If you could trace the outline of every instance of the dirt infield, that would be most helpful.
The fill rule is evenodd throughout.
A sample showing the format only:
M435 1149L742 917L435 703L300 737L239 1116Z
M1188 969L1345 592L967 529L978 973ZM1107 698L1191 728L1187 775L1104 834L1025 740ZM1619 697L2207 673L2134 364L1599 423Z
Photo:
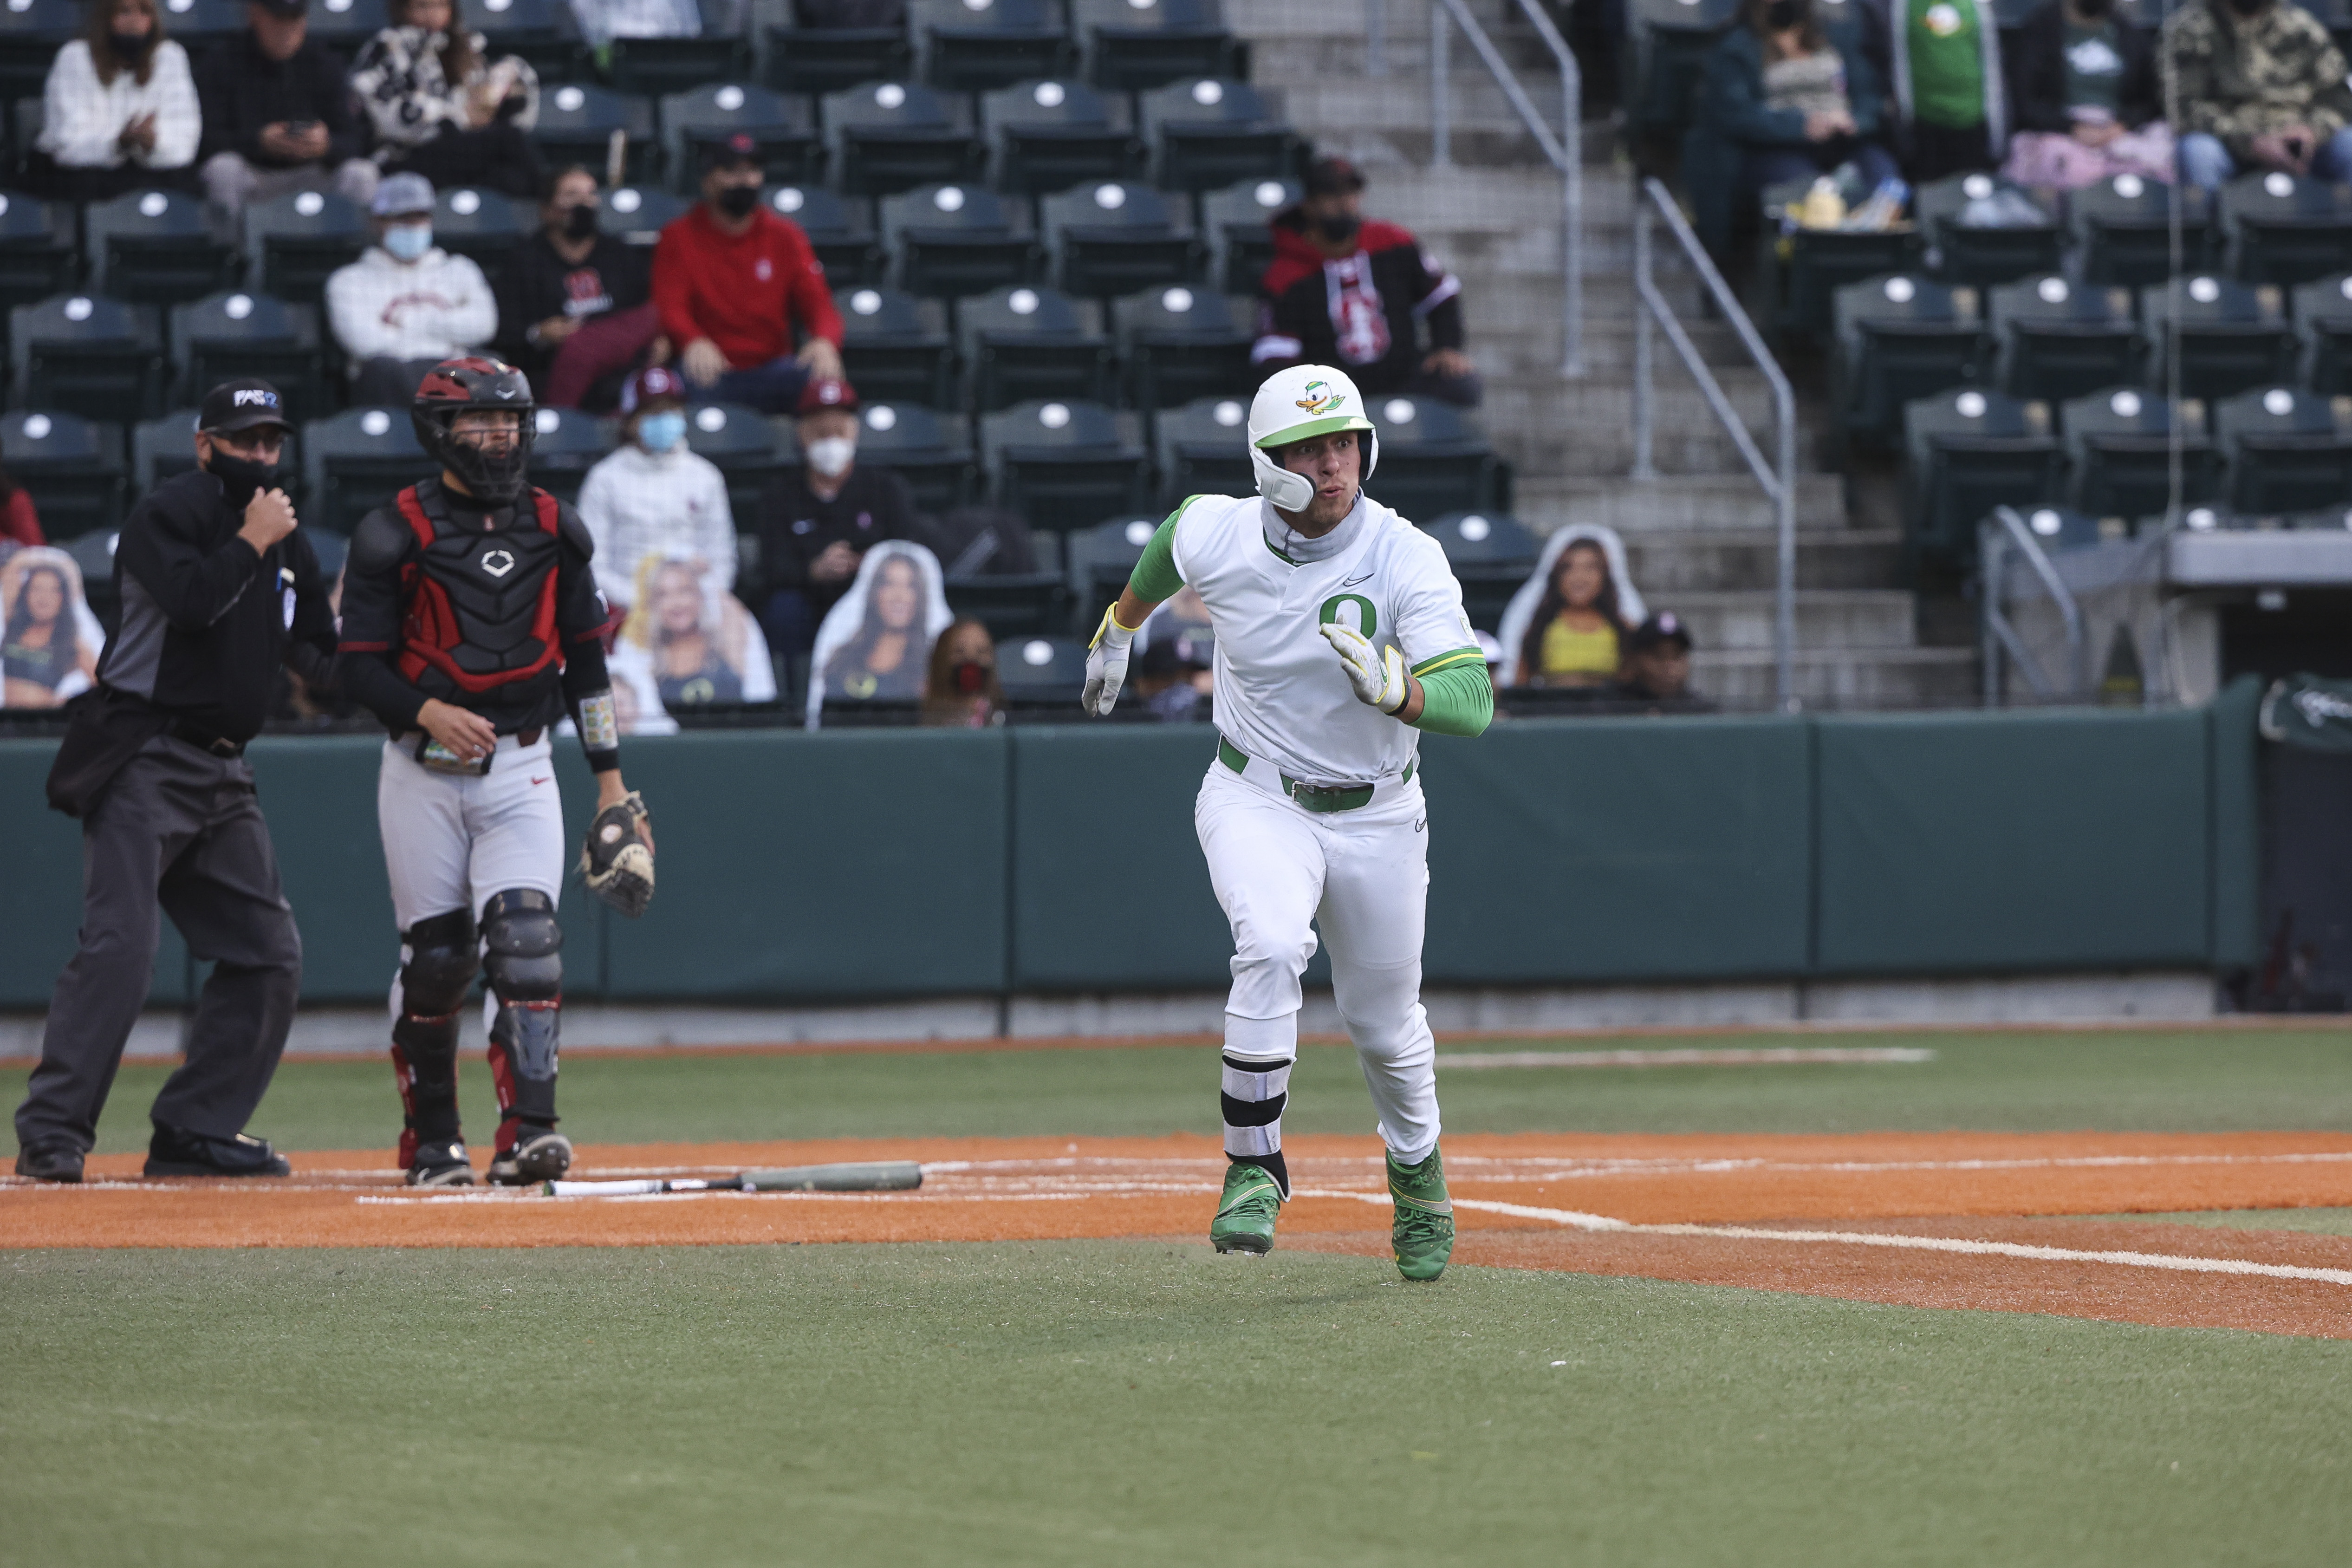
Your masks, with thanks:
M1449 1139L1446 1153L1463 1234L1458 1262L1696 1281L1906 1305L2030 1311L2139 1322L2352 1339L2352 1238L2051 1216L2352 1205L2352 1135L2264 1132L2238 1134L1486 1135ZM1174 1135L1164 1139L974 1139L583 1147L577 1175L695 1174L837 1160L913 1157L926 1166L920 1192L875 1194L723 1194L553 1199L509 1192L408 1193L380 1152L298 1154L292 1181L249 1184L139 1181L137 1155L94 1158L84 1187L0 1186L0 1247L517 1247L1200 1237L1225 1163L1213 1140ZM1286 1246L1384 1254L1386 1202L1378 1144L1367 1138L1304 1136L1287 1142L1297 1194L1282 1220Z

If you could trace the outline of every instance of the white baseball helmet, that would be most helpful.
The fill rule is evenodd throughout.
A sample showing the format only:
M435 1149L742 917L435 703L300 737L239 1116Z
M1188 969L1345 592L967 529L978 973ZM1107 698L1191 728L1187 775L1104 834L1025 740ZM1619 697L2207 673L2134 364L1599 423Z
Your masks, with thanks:
M1370 433L1360 478L1370 479L1379 459L1377 428L1366 416L1359 390L1347 374L1329 366L1307 364L1279 371L1262 384L1253 401L1247 430L1251 462L1259 493L1276 507L1290 511L1303 510L1314 499L1315 484L1309 478L1286 469L1267 455L1268 450L1336 431L1360 430Z

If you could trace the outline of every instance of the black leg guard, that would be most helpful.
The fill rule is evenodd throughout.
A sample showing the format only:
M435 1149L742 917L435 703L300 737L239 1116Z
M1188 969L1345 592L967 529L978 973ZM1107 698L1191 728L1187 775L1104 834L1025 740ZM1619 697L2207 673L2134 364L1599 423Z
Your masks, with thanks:
M562 935L556 920L554 901L544 893L530 889L510 889L493 895L483 908L482 931L488 951L485 967L498 1005L490 1037L489 1057L502 1114L497 1151L503 1155L514 1145L519 1122L551 1128L556 1121L554 1096L560 1027Z
M400 974L401 1014L393 1029L393 1058L405 1119L400 1147L400 1168L413 1169L419 1145L456 1145L462 1142L456 1085L459 1011L477 970L478 936L469 911L460 910L416 922L403 936L409 954Z

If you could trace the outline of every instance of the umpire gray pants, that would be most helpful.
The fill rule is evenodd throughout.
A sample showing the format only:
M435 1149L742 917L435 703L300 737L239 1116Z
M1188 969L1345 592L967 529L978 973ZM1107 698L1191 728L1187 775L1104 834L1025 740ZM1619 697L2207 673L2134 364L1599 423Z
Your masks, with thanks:
M155 1122L222 1139L240 1132L268 1089L289 1031L299 986L301 945L247 764L159 735L124 765L84 822L85 904L78 950L54 990L38 1063L15 1121L20 1146L65 1143L88 1152L127 1041L148 994L160 931L159 911L169 915L196 958L215 964L197 1002L184 1063L169 1079L150 1112Z

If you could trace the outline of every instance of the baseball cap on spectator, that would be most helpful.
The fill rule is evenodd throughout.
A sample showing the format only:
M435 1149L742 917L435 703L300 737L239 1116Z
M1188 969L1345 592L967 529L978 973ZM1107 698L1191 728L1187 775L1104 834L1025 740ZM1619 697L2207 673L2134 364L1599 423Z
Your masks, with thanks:
M844 378L812 378L804 386L796 405L796 414L803 416L832 410L854 414L861 405L853 386Z
M370 205L372 214L380 218L411 216L434 211L436 195L433 185L425 176L412 172L402 172L385 177L378 185Z
M645 403L657 400L689 401L689 394L684 379L667 366L654 365L638 370L627 378L621 390L619 407L623 414L634 413Z
M289 431L291 426L278 391L268 381L253 377L238 377L221 383L207 393L201 405L197 427L200 431L234 433L267 425Z
M1334 154L1316 159L1309 164L1303 184L1305 193L1309 196L1325 195L1363 191L1366 183L1362 174L1350 160Z
M1677 643L1685 653L1693 647L1693 639L1685 623L1674 612L1668 611L1653 615L1630 635L1627 643L1628 651L1643 651L1671 643Z
M736 167L745 163L759 163L758 144L754 138L746 132L737 132L724 138L706 144L703 149L702 166L706 173Z

